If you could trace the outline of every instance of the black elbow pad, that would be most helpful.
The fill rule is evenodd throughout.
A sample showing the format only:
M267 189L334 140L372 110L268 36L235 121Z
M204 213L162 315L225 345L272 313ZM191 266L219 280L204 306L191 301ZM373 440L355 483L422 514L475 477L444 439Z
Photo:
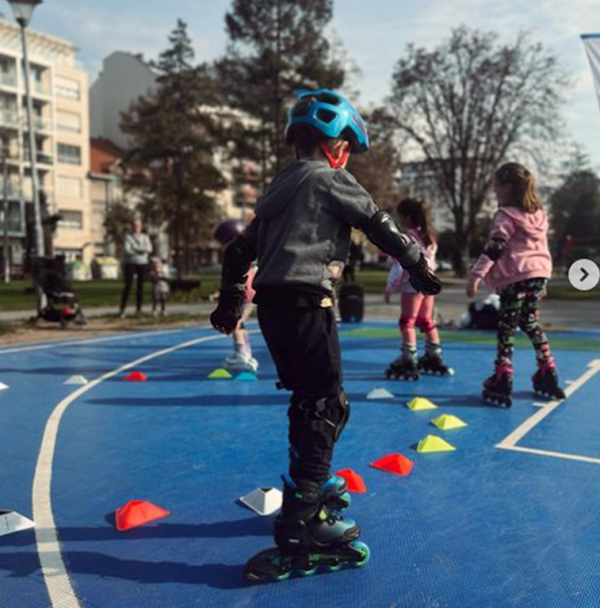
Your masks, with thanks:
M415 265L419 261L421 252L420 248L406 232L400 230L390 215L383 211L379 211L369 218L363 227L363 231L369 240L385 253L397 259L404 268L408 268Z
M507 241L502 238L492 238L484 250L485 255L491 260L495 262L500 259L503 255L507 248Z
M222 288L229 289L243 289L245 285L247 275L252 263L257 258L257 253L251 242L241 234L226 247L223 258L222 277Z

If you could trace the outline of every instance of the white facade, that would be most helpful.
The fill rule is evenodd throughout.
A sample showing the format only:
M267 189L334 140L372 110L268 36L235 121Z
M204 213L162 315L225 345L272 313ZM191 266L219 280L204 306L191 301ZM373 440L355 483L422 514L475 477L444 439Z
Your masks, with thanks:
M28 29L27 33L37 155L37 169L40 191L50 214L60 213L64 216L53 239L55 253L66 255L68 259L81 258L89 261L93 253L90 243L90 219L91 213L89 187L86 177L89 170L89 152L88 87L87 74L77 65L73 43ZM32 208L31 202L33 198L25 94L20 28L8 20L0 19L0 134L3 148L8 150L10 209L9 221L11 257L13 265L19 267L23 262L23 244L26 228L25 223L26 207Z
M120 129L121 113L128 111L131 105L139 98L152 93L156 88L157 73L145 62L139 56L117 50L103 60L103 68L97 79L90 88L90 121L92 137L108 139L125 150L128 146L127 138Z

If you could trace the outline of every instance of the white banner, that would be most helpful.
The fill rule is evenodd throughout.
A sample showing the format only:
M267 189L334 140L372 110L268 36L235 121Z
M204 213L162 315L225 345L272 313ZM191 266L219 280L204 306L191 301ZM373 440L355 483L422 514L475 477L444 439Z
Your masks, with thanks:
M599 103L600 105L600 34L589 34L587 35L582 35L581 38L587 53L593 76L595 88Z

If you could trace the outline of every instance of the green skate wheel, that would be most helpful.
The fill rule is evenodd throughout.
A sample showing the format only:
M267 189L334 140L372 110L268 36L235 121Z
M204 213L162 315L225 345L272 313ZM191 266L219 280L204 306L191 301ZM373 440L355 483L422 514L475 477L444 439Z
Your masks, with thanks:
M300 569L299 572L300 576L304 577L308 577L313 575L317 573L318 569L318 566L314 566L313 568L307 569Z
M360 541L356 541L351 543L351 547L356 550L362 555L362 559L360 561L351 563L353 567L358 568L365 566L369 562L370 558L370 550L368 546L364 543Z
M336 572L342 569L343 565L343 563L339 562L337 564L333 564L326 566L326 571L329 572Z

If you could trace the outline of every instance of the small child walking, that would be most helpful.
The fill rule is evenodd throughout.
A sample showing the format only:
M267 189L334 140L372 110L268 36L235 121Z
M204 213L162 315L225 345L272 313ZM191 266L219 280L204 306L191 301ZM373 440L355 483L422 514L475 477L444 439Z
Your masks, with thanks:
M253 355L249 332L245 327L255 308L252 302L255 294L253 286L253 280L256 273L256 265L252 265L248 272L244 286L244 301L241 313L240 322L232 332L233 352L224 359L223 366L233 371L249 371L256 373L259 367L259 362ZM244 227L241 221L231 219L225 221L218 225L214 233L214 238L224 247L244 232Z
M482 254L470 272L467 295L472 298L477 292L480 282L484 281L489 288L496 289L500 297L500 310L498 328L498 343L494 374L484 382L483 399L495 405L509 408L512 404L514 337L517 327L521 328L530 339L535 351L538 369L533 378L533 386L536 393L555 399L565 399L565 393L559 385L556 366L547 337L540 327L539 312L540 300L545 296L547 283L552 274L552 261L547 242L548 220L536 191L535 178L523 165L512 162L499 167L494 178L494 189L499 208L494 217L490 238Z
M386 377L407 380L419 380L420 373L447 376L454 374L454 370L443 362L441 342L434 318L435 297L418 292L410 283L410 276L397 260L394 260L388 278L385 294L385 299L388 304L393 293L401 292L401 315L399 320L402 342L400 356L391 363L385 372ZM421 248L431 272L435 272L437 245L433 228L431 223L428 203L423 199L405 198L397 205L397 214L401 225ZM425 354L417 360L417 338L415 326L425 335Z
M153 258L150 269L150 278L152 282L152 303L153 301L152 312L153 316L157 316L159 313L162 317L166 315L166 303L170 290L166 270L160 258Z

